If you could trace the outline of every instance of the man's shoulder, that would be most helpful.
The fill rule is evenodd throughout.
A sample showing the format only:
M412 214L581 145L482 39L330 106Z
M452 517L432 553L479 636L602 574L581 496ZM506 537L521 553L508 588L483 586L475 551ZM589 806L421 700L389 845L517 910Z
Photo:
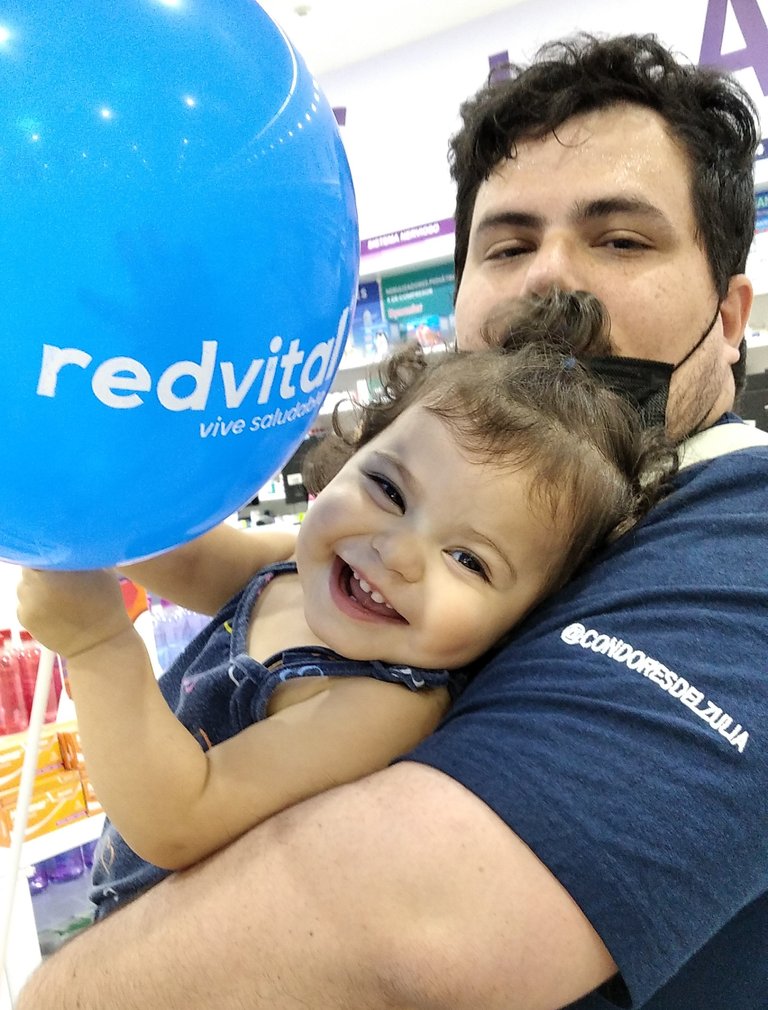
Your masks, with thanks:
M690 437L680 447L680 468L684 469L695 464L705 462L743 450L759 449L764 450L768 449L768 433L750 424L743 422L737 415L727 414L711 427ZM758 454L764 458L766 454L763 452Z

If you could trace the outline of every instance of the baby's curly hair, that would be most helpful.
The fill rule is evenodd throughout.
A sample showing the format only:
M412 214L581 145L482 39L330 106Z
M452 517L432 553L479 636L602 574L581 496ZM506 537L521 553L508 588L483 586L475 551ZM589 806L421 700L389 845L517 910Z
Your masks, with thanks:
M494 338L498 344L485 350L426 355L419 347L407 345L384 362L381 369L381 390L369 404L355 404L351 426L338 408L334 412L331 431L306 459L303 481L311 493L320 493L360 447L371 441L409 407L416 405L441 418L450 428L460 449L472 460L500 470L512 467L533 472L531 508L548 512L554 524L571 523L570 547L557 570L551 573L548 591L563 585L597 548L630 530L666 492L677 465L677 455L660 430L644 430L635 409L600 383L574 355L574 350L605 344L607 323L595 299L585 299L587 311L575 309L571 298L564 328L562 306L537 308L522 325Z

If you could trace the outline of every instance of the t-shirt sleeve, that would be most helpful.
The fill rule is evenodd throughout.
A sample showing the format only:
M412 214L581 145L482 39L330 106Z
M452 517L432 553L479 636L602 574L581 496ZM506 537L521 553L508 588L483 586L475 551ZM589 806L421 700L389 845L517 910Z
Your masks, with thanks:
M768 528L768 450L755 449L729 455L681 473L678 488L648 518L530 618L463 692L439 730L405 758L434 766L463 784L492 808L560 880L590 920L617 963L628 995L620 1005L642 1006L722 929L765 892L768 806L768 617L768 567L765 548Z

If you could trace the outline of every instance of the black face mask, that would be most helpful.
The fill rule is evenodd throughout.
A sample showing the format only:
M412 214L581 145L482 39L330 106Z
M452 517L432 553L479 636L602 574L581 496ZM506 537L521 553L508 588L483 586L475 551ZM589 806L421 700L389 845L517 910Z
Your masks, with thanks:
M581 362L607 387L630 402L638 410L644 427L664 426L671 378L675 371L691 357L709 335L714 327L720 311L719 303L711 322L689 352L675 365L653 360L609 356L603 357L581 357Z

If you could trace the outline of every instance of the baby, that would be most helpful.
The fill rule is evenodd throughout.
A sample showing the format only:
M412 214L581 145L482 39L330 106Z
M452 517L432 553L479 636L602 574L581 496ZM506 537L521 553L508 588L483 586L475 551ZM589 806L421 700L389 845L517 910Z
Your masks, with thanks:
M388 360L379 399L358 409L353 430L345 433L340 414L305 472L305 484L318 494L298 532L220 528L173 551L125 570L149 589L215 617L157 682L143 643L126 614L114 572L25 572L20 587L20 620L40 641L66 658L90 777L109 818L95 859L93 896L99 918L175 870L189 866L286 806L384 767L435 729L477 662L541 601L558 588L602 545L629 529L660 496L673 465L667 446L642 431L633 408L596 381L557 338L563 322L538 316L526 325L523 347L515 333L500 336L495 349L428 357L411 348ZM569 347L593 346L605 327L599 314L569 314Z

